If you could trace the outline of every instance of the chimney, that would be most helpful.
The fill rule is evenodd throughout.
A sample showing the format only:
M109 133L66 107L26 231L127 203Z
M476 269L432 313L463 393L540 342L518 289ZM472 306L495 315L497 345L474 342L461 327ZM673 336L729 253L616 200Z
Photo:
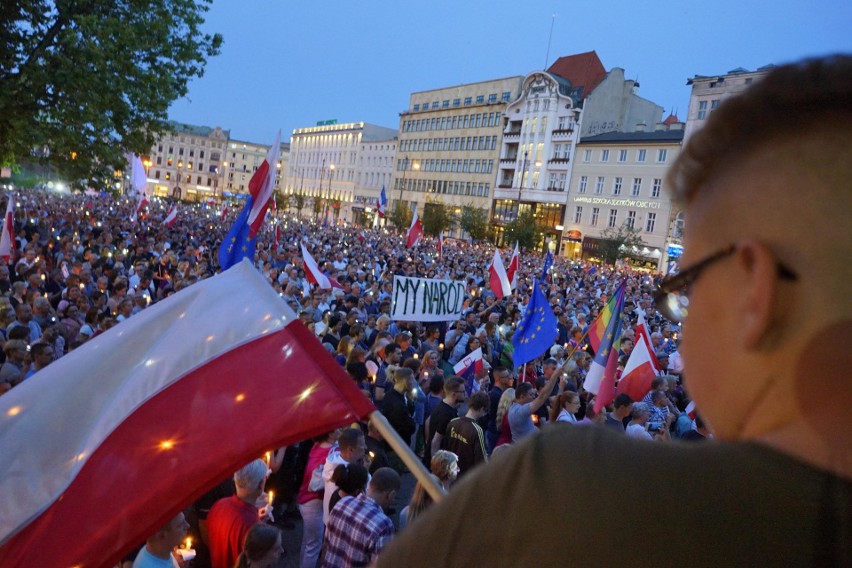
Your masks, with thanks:
M655 131L663 131L667 130L667 125L663 122L657 122L655 126Z
M643 121L642 123L637 123L635 126L635 131L638 132L644 132L646 129L646 125Z

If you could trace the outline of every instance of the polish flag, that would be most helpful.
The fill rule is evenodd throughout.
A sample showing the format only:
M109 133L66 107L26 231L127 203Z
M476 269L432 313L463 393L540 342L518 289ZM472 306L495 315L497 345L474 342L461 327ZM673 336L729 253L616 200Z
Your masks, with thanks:
M14 195L8 194L7 199L8 199L6 211L3 224L2 234L0 234L0 258L9 263L15 261L15 251L16 245L14 229Z
M303 243L301 248L306 279L309 282L317 285L320 289L343 288L335 279L322 272L314 259L307 250Z
M229 211L229 209L227 205L225 205L222 211L221 216L221 222L224 222Z
M480 390L479 384L475 381L475 376L483 370L483 360L481 346L464 357L453 367L454 374L465 379L466 394L469 396L473 392Z
M437 244L438 254L438 259L442 258L443 253L444 239L444 235L443 231L441 231L438 238Z
M638 337L636 343L628 359L616 389L616 394L626 393L635 401L641 401L651 389L651 381L660 374L655 367L647 342Z
M280 138L281 134L279 130L265 160L260 165L249 182L249 188L252 199L252 204L247 221L249 225L249 238L254 238L259 232L271 199L272 200L280 148Z
M149 201L146 188L143 187L141 190L140 196L133 214L131 218L132 223L136 223L142 211L149 203Z
M517 285L517 272L519 268L519 252L518 243L516 240L516 245L507 270L507 277L510 283L511 289L516 289Z
M501 256L500 258L499 249L495 249L493 260L489 267L490 281L490 286L496 297L498 299L511 295L511 285L509 280Z
M635 336L636 340L634 343L638 343L640 338L645 344L649 353L655 370L658 375L662 375L662 367L658 360L649 335L646 323L644 310L640 307L636 307L637 317L637 324Z
M359 232L357 237L359 241L363 243L366 239L366 235L364 231L363 230Z
M175 205L172 205L164 219L164 224L169 227L172 227L175 223L177 219L177 209Z
M281 238L281 229L280 224L276 224L275 226L274 239L273 243L276 249L280 246Z
M694 401L690 401L684 411L691 419L695 420L697 414L696 409L696 405Z
M220 481L267 450L307 439L367 416L374 409L352 381L246 259L241 264L178 292L91 340L0 397L0 455L9 458L0 460L0 566L111 566Z
M412 222L407 234L406 244L407 248L412 248L418 243L423 234L423 229L416 210L413 215Z

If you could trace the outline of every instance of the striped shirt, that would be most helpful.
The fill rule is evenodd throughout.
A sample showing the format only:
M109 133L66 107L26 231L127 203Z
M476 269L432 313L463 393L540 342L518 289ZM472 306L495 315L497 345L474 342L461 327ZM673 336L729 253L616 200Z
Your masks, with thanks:
M483 430L472 418L466 416L452 419L442 440L442 448L455 453L458 457L459 477L466 473L476 465L486 461L486 448Z
M378 554L392 539L395 531L393 523L385 514L377 502L363 493L355 497L345 497L338 502L330 512L325 533L325 549L320 567L325 568L367 567Z

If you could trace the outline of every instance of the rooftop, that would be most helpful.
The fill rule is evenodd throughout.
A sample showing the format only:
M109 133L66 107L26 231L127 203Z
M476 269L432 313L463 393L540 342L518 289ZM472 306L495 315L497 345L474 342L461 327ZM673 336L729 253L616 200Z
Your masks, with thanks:
M580 140L580 144L597 144L620 143L661 142L670 142L674 143L682 141L684 134L684 129L678 129L674 130L661 130L630 132L610 132L594 136L585 137Z
M587 52L558 58L548 69L549 73L555 74L568 80L574 88L580 88L579 100L584 99L606 78L607 72L595 51Z

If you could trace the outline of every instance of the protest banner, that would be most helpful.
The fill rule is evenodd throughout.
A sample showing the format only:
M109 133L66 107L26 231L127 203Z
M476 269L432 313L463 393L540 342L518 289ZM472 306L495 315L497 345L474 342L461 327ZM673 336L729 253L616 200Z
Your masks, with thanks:
M430 279L399 276L394 276L392 303L392 320L432 322L457 320L461 315L463 302L465 296L465 284L459 281Z

